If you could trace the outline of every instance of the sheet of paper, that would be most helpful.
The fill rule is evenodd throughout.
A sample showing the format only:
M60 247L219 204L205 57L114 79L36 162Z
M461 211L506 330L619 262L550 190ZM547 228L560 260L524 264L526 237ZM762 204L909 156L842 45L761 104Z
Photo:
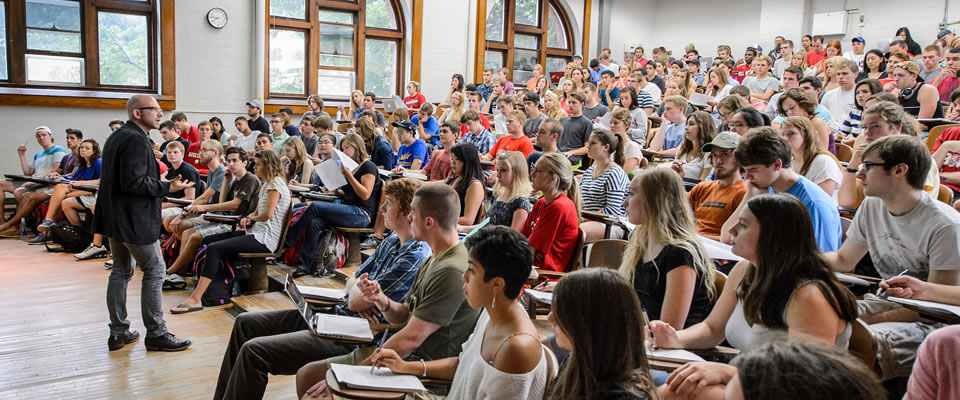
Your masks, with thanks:
M612 113L609 112L602 116L599 121L594 124L594 128L597 129L610 129L610 125L612 117Z
M341 301L346 298L346 288L338 289L298 285L297 287L304 297L328 300Z
M737 261L743 260L742 258L732 253L731 246L715 240L700 235L699 238L703 244L708 254L708 256L714 259Z
M650 350L648 346L648 356L667 359L697 362L703 362L705 360L699 356L689 351L680 349L666 349Z
M384 367L375 369L372 373L370 366L359 366L343 364L331 364L332 371L338 382L349 388L382 390L404 392L417 392L426 391L426 389L417 377L410 375L402 375L396 374Z
M530 289L525 289L526 293L534 298L539 301L546 304L552 304L552 300L553 292L547 292Z
M334 150L337 159L338 159L346 166L348 170L352 171L359 165L355 161L338 149L334 148Z
M420 180L427 181L428 179L427 175L425 174L407 171L404 171L403 174L404 177L407 177Z
M689 101L692 104L702 106L707 106L709 102L714 101L715 98L713 96L709 96L700 93L694 92L691 97Z
M293 192L308 192L311 190L309 189L304 187L293 185L288 185L288 188Z
M941 311L952 313L960 318L960 306L951 305L947 304L929 301L901 298L889 296L888 299L892 301L904 304L908 304L920 307Z
M329 159L315 166L315 171L321 181L328 190L332 190L337 189L347 184L347 182L341 171L341 167L337 164L337 160Z
M843 283L848 284L864 286L869 286L872 284L868 281L854 276L838 272L834 272L836 278Z
M369 322L363 318L326 314L316 314L316 332L320 335L341 336L343 337L372 340L374 336L369 326Z

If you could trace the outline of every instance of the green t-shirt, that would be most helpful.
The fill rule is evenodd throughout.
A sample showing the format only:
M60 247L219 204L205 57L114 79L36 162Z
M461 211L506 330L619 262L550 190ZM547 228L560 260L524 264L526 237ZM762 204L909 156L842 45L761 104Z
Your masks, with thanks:
M409 303L411 315L424 321L439 325L439 329L429 336L413 353L413 357L426 360L433 360L456 356L462 351L461 347L472 332L481 310L471 308L463 293L463 283L462 276L467 266L468 260L467 250L462 241L435 259L433 255L425 260L418 271L416 279L406 297L405 301Z

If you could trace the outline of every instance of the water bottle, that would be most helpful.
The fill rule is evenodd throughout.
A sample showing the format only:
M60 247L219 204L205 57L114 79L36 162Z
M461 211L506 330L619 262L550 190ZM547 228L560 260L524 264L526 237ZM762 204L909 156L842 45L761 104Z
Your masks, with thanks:
M24 241L28 240L27 239L28 232L25 218L21 218L20 223L20 239Z

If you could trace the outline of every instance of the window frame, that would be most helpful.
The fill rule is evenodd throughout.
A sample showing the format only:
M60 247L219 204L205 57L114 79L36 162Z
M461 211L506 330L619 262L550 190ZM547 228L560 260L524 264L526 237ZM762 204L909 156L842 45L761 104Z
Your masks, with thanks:
M8 78L0 81L0 105L48 105L52 103L65 107L121 109L126 107L126 101L132 94L151 94L155 96L163 109L175 109L175 43L174 0L143 0L139 2L115 0L79 0L81 27L81 52L79 56L84 61L83 84L78 86L26 83L26 54L78 57L77 53L65 53L26 49L26 0L0 0L6 7L7 60ZM145 16L147 25L147 41L148 77L147 86L111 85L100 84L99 35L99 12Z
M572 32L571 19L562 5L557 0L539 0L539 26L529 26L516 23L516 0L504 0L504 41L498 41L486 40L485 28L483 37L484 45L482 49L478 48L476 56L480 61L476 64L486 69L485 51L494 51L503 53L504 64L500 67L509 67L508 79L513 80L513 68L515 56L514 47L515 34L530 35L538 37L538 63L545 67L547 58L573 58L576 40ZM549 14L551 7L555 9L560 20L561 26L567 39L567 49L548 47ZM483 21L485 26L487 15L483 14ZM477 77L482 74L482 70L476 72Z
M365 48L367 39L398 42L396 65L396 92L388 94L388 98L402 93L405 74L406 44L406 19L398 0L384 0L387 6L392 7L397 29L366 27L366 0L358 0L351 2L339 0L304 0L306 11L306 19L293 19L269 15L270 0L266 0L267 24L264 33L266 37L265 46L264 91L267 103L282 104L301 104L304 98L311 94L318 93L318 73L320 69L355 72L356 88L365 88L366 71ZM270 69L269 63L270 43L269 33L271 29L297 29L307 32L307 38L305 64L305 93L279 93L271 92L269 87ZM354 38L353 43L354 67L341 67L321 66L319 62L319 29L321 24L337 24L319 21L319 10L354 13ZM341 101L349 101L349 93L345 93L341 96L324 96L326 100Z

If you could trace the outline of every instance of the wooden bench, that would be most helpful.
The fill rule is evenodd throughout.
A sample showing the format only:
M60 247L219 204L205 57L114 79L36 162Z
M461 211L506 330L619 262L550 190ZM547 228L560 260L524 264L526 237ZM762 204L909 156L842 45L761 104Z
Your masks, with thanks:
M286 237L293 208L292 209L293 202L286 211L283 220L283 230L276 248L273 252L265 253L238 253L237 257L248 259L251 265L251 275L248 293L262 293L268 291L269 287L269 282L267 270L267 258L278 258L282 257L283 245Z

